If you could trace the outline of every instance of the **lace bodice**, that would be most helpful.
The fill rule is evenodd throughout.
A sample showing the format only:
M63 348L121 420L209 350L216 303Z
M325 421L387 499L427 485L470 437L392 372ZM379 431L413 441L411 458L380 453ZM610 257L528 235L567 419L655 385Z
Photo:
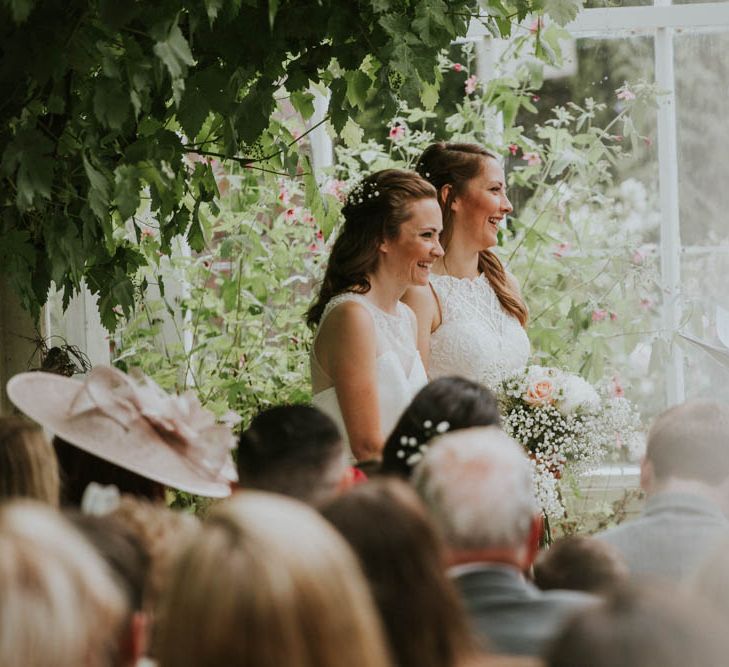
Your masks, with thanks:
M377 389L382 437L387 437L402 413L419 389L427 383L427 377L416 344L414 315L408 306L398 302L396 315L390 314L378 308L363 295L349 292L333 297L325 308L320 322L320 326L332 310L345 301L355 301L365 306L373 319L376 339L377 369ZM313 395L312 403L335 420L348 443L348 438L332 381L318 362L315 351L316 337L310 355ZM352 354L357 354L357 350L352 350Z
M497 388L501 380L526 365L530 352L530 344L526 333L518 320L503 310L497 296L486 277L482 274L474 279L461 279L446 275L431 275L431 284L440 302L442 323L431 336L430 379L451 375L457 375L480 382L493 389Z

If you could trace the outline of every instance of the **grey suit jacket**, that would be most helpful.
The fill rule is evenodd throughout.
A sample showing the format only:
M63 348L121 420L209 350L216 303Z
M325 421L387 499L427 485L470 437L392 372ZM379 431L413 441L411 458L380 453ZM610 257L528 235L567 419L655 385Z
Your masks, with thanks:
M548 641L552 639L566 619L573 613L595 603L597 598L588 594L566 591L541 591L525 579L516 568L495 564L483 564L470 567L463 575L453 572L455 582L460 590L469 616L477 636L484 640L485 646L495 653L538 656L542 655Z
M694 573L715 546L723 539L729 539L729 522L718 507L699 495L672 493L660 493L648 498L641 516L595 536L615 546L624 556L632 575L653 575L679 581Z

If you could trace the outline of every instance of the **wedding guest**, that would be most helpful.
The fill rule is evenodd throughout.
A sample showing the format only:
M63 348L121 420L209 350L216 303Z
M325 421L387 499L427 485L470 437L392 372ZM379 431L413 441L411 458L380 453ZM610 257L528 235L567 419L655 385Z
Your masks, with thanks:
M145 614L147 643L146 655L152 658L156 657L157 647L156 629L160 616L159 607L161 598L167 589L173 565L179 554L194 540L200 529L200 522L196 516L186 512L176 511L161 503L154 503L132 496L125 495L121 497L118 505L107 517L123 525L134 534L149 557L149 561L143 586L144 597L142 603L142 608Z
M54 440L61 469L62 497L67 505L79 506L89 483L114 484L121 493L129 493L155 500L163 500L166 486L202 496L225 497L230 494L230 481L236 474L230 451L236 445L230 426L216 423L212 413L204 409L190 392L182 396L168 395L148 378L137 380L111 367L98 366L84 379L80 380L43 372L22 373L11 378L7 385L8 396L18 408L56 436Z
M729 405L708 400L695 400L671 408L657 418L649 431L646 452L641 468L640 485L648 497L641 516L595 536L617 548L625 558L631 574L661 576L673 580L682 579L694 573L701 562L720 540L729 538L729 522L725 514L729 508Z
M599 593L611 590L626 580L629 574L627 566L620 552L609 544L588 536L570 536L555 541L550 547L539 554L534 562L533 571L534 583L542 590L563 589Z
M251 491L237 495L211 512L198 539L183 552L174 569L171 584L163 600L158 659L161 667L280 667L284 666L307 667L385 667L389 664L379 620L366 583L352 551L333 527L306 505L280 495Z
M144 608L145 589L150 561L150 557L141 542L130 528L120 521L109 516L99 516L71 512L65 515L72 524L92 545L108 566L118 586L124 593L126 604L126 611L118 653L114 663L116 667L135 667L146 653L147 643L148 618Z
M458 375L496 389L503 379L524 368L530 354L530 345L525 329L528 313L516 279L507 271L493 249L498 243L500 231L512 209L506 190L506 178L499 158L477 144L436 142L424 150L415 169L437 189L443 217L442 243L445 254L434 263L429 283L411 287L403 298L416 312L418 323L418 347L431 379L449 375Z
M317 408L304 405L283 405L267 409L255 416L248 428L241 433L237 454L239 485L245 489L255 489L283 494L313 505L326 501L351 484L352 472L347 463L341 434L333 420Z
M307 322L316 332L311 352L313 403L334 419L353 455L359 461L381 458L385 437L415 394L426 382L426 375L416 345L416 322L413 312L399 300L407 288L414 285L427 285L431 265L443 252L438 239L443 225L434 187L415 173L388 168L370 175L350 194L342 210L344 223L332 249L319 294L307 314Z
M726 557L729 550L729 539L719 543L709 556L701 565L695 574L688 582L690 589L710 604L723 617L725 622L729 622L729 562Z
M381 470L382 474L393 474L407 479L411 476L412 470L422 457L421 448L437 435L450 431L477 426L500 425L499 409L495 395L483 385L460 377L444 377L433 381L420 390L403 414L385 443Z
M540 591L524 577L538 552L542 529L542 516L534 496L530 462L520 446L495 426L466 429L447 434L433 444L415 471L413 482L446 542L449 571L460 590L475 630L497 653L538 656L567 616L595 604L595 598L588 594L564 591Z
M677 589L656 587L655 583L649 586L621 586L598 605L573 616L564 627L546 653L547 667L717 667L725 664L729 650L725 623L717 619L702 601Z
M464 667L476 651L464 610L453 585L443 572L443 547L421 503L409 486L397 480L374 480L355 488L323 507L322 513L339 531L353 548L361 563L383 621L394 662L400 667Z
M26 498L38 500L53 506L58 506L60 485L57 459L52 447L38 426L22 418L13 416L0 418L0 501L15 498Z
M0 664L4 667L113 667L119 648L118 643L126 608L124 597L101 558L90 544L61 516L47 505L29 501L14 501L0 505L0 636Z

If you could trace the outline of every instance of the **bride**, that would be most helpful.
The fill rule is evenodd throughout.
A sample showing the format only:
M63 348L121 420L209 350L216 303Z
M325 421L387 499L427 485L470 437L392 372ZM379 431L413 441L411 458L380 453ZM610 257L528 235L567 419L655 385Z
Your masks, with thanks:
M442 244L446 254L435 263L429 285L411 288L403 299L416 312L418 323L418 347L431 379L447 375L458 375L496 389L501 380L525 366L530 353L530 344L524 329L528 313L515 279L504 268L500 260L490 249L497 244L498 228L513 209L507 196L504 172L498 158L478 145L440 142L429 146L420 157L416 170L436 187L443 216Z
M328 414L338 423L356 460L380 459L384 440L409 402L427 380L416 343L416 322L414 314L400 299L409 286L427 286L433 262L444 254L438 239L442 228L442 218L434 187L414 172L389 169L370 175L349 196L343 210L344 224L331 252L319 295L307 314L307 322L316 332L310 356L314 404Z

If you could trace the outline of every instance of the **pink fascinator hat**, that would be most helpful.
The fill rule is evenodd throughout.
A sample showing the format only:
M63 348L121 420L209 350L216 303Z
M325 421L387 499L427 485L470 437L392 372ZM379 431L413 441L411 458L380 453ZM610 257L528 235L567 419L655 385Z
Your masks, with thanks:
M7 394L19 409L54 434L85 451L114 464L167 486L198 495L210 497L225 497L230 495L230 482L237 480L231 454L236 442L230 426L218 422L210 411L202 407L194 393L189 391L179 396L168 394L146 375L137 379L111 367L100 366L93 369L85 379L80 380L43 372L27 372L14 376L7 384Z

